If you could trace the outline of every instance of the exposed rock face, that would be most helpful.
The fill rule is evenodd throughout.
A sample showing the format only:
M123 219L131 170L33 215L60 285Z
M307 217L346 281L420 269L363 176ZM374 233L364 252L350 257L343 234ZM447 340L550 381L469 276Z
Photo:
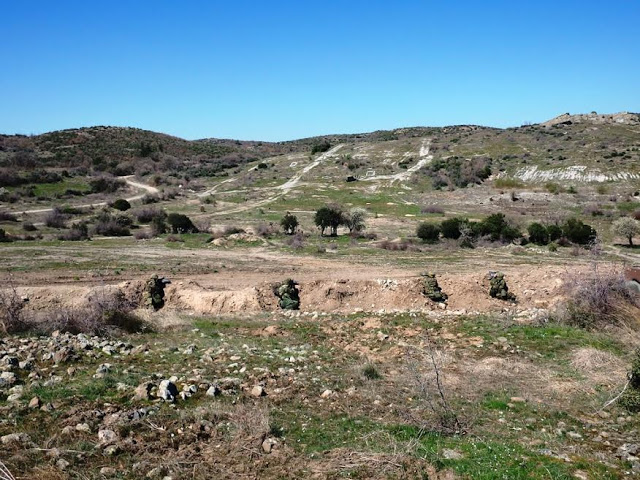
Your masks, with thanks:
M608 124L615 123L632 125L636 125L640 124L640 115L636 113L622 112L611 114L598 114L595 112L587 114L576 114L572 115L568 113L563 114L541 124L543 126L549 126L576 123L583 123L588 122L598 124Z

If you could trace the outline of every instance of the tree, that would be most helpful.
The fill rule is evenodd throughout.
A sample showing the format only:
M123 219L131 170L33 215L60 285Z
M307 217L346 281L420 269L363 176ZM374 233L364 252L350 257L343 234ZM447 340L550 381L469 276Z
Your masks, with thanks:
M535 222L529 225L527 230L528 232L530 242L540 245L547 245L549 242L549 234L546 227L539 223Z
M562 226L563 235L570 241L577 244L585 245L594 240L597 235L596 231L590 226L575 218L570 218Z
M440 233L440 228L436 225L431 223L423 222L418 225L416 231L417 236L422 240L426 242L432 243L438 241Z
M293 235L295 232L299 224L297 217L289 212L288 211L282 219L281 218L280 224L284 230L286 235Z
M314 144L313 144L311 152L312 156L313 155L317 153L322 153L327 151L331 148L331 144L328 140L324 139L324 140L318 142Z
M337 229L344 221L343 213L338 206L325 206L316 211L314 218L314 222L321 230L321 235L324 235L326 229L330 228L331 231L330 236L337 236Z
M344 223L349 229L350 233L358 233L365 229L365 220L367 216L366 210L361 208L352 208L348 214L344 216Z
M170 213L167 218L167 222L171 228L172 233L197 233L198 231L197 226L196 228L189 217L183 214L174 213Z
M612 229L615 234L623 237L627 239L629 243L629 246L633 246L633 237L640 234L640 221L634 219L630 217L622 217L614 222L612 225Z

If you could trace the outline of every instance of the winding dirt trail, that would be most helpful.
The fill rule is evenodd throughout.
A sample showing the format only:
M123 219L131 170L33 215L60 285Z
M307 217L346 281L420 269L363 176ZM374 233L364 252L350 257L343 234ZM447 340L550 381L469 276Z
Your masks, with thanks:
M411 176L411 175L432 161L433 156L429 154L431 140L425 140L421 146L419 152L419 161L413 166L402 172L391 175L381 175L363 178L360 180L365 181L371 181L390 180L390 184L397 182L406 182Z
M283 184L275 187L268 187L258 188L254 190L275 190L280 192L261 200L245 203L242 205L229 209L212 213L213 216L219 216L243 212L252 209L260 207L273 202L289 192L299 184L302 177L325 161L333 156L342 148L343 144L339 144L320 155L310 164L305 167L297 174ZM217 188L224 183L232 181L235 179L229 179L213 187L199 196L204 196L215 192Z
M154 194L159 193L159 189L155 187L130 179L134 177L132 174L131 176L119 177L125 181L128 185L145 191L142 193L125 199L129 202L136 201L142 199L147 193ZM10 212L15 215L45 213L53 210L55 207L48 207L48 208L25 210ZM76 205L72 206L75 208L88 208L100 206L106 206L108 202L95 202L95 203Z

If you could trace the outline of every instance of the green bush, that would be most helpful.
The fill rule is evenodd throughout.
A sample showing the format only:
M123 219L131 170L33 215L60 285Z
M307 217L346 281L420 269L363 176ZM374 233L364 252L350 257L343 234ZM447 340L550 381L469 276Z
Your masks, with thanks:
M480 222L471 225L474 232L475 233L480 236L489 236L492 241L500 241L508 243L522 236L517 227L511 225L503 213L498 213L490 215Z
M461 231L460 229L463 224L467 223L467 221L456 217L441 221L440 228L443 238L445 238L457 240L461 235Z
M331 146L330 142L326 140L322 140L322 141L315 143L312 147L311 154L322 153L328 151L331 147Z
M197 227L194 225L189 217L183 214L175 213L170 213L167 218L167 222L171 229L171 233L197 233L198 231Z
M563 224L562 229L563 234L567 239L573 243L581 245L585 245L595 240L597 233L592 227L575 218L570 218Z
M111 204L112 208L122 211L125 211L130 209L131 208L131 204L125 199L117 199Z
M440 229L437 225L430 223L424 222L417 225L416 233L419 238L425 242L432 243L438 241L440 233Z
M538 245L547 245L549 242L549 235L546 227L539 223L535 222L528 226L527 232L528 230L529 241Z
M560 239L563 235L562 228L557 225L553 224L551 225L547 225L546 228L549 239L549 241L553 242Z

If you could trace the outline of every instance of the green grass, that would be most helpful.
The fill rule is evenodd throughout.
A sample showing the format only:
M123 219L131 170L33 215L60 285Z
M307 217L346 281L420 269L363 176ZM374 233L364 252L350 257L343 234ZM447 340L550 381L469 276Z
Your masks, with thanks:
M450 469L463 478L487 480L504 479L530 479L535 478L572 479L574 470L581 469L590 472L597 478L618 478L615 474L602 465L577 458L570 464L496 435L483 437L467 436L445 436L435 433L423 431L416 426L379 423L365 417L356 417L340 414L323 417L304 411L291 412L273 411L273 415L278 425L282 427L285 440L287 444L314 457L321 452L343 447L356 451L372 451L376 453L390 453L398 451L426 460L439 469ZM445 448L455 450L463 454L461 459L445 459L442 452Z

